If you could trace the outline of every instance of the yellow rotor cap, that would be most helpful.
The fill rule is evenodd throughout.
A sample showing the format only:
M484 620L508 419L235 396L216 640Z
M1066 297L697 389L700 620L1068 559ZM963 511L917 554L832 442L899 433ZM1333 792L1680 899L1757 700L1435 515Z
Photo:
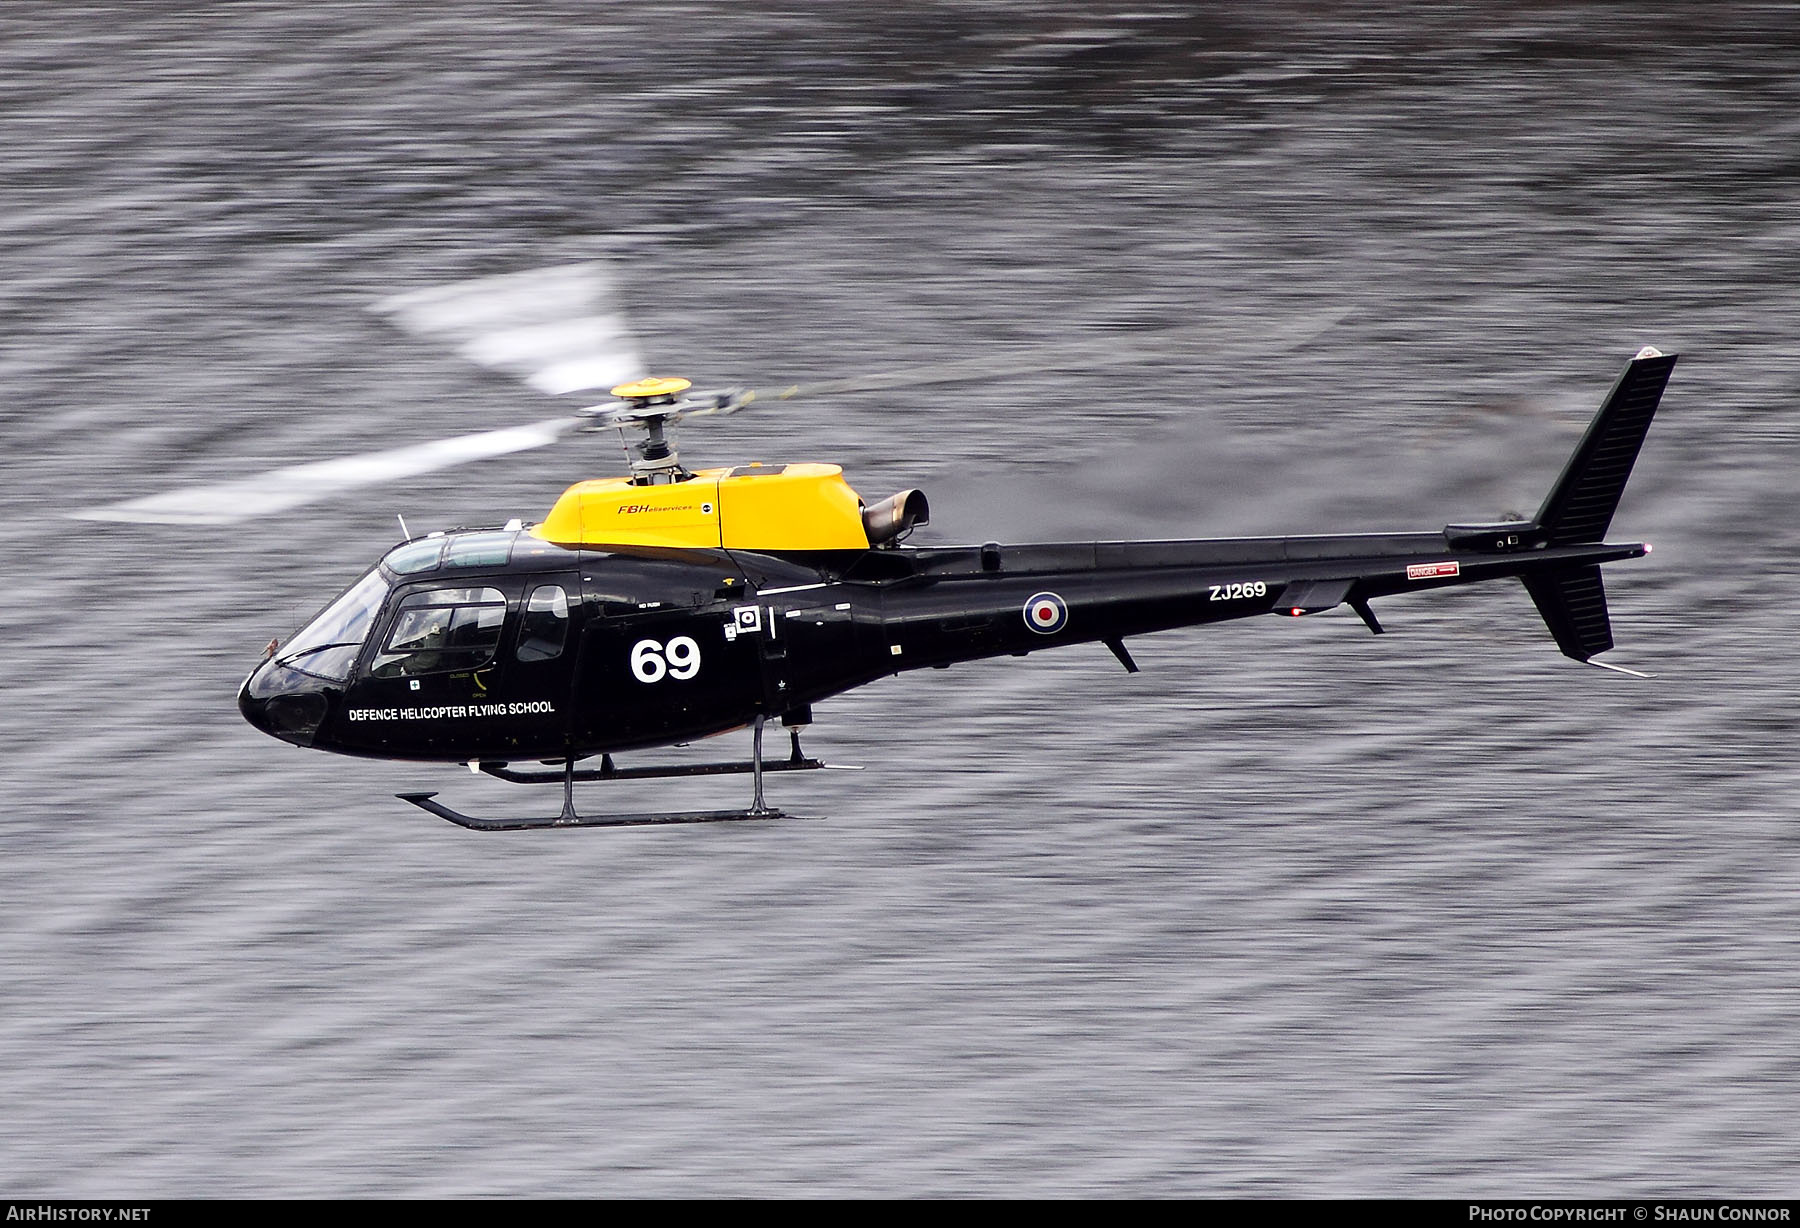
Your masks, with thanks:
M668 397L672 397L691 387L691 381L683 378L648 377L613 387L610 394L616 397L629 400Z

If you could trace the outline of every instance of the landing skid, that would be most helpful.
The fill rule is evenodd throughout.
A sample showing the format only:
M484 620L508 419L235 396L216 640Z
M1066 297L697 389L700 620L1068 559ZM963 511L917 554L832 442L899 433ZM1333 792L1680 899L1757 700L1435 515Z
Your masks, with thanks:
M762 758L763 717L755 719L751 763L723 763L616 769L609 756L603 756L601 769L576 771L573 758L566 760L563 772L515 772L497 764L481 764L483 772L516 783L550 783L560 781L564 788L563 811L554 817L512 818L484 818L463 814L435 800L436 793L402 793L395 796L432 814L469 829L484 831L524 830L566 827L618 827L781 819L795 817L764 804L762 778L766 771L819 770L829 765L801 754L797 727L790 729L792 748L789 759L765 765ZM753 803L745 809L584 816L576 812L573 801L574 781L719 774L749 772L754 776Z
M780 810L765 807L759 812L751 809L586 816L567 811L557 816L537 818L484 818L463 814L435 800L436 793L398 793L399 798L460 826L479 831L527 830L566 827L617 827L780 819L793 817Z

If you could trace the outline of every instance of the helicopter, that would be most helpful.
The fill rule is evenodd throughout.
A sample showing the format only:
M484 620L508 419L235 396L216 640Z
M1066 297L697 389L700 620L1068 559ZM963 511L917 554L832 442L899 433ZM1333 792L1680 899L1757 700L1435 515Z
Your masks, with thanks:
M687 469L673 441L678 424L804 395L899 385L892 376L781 391L696 390L687 379L646 374L592 264L399 295L376 306L415 333L458 342L464 354L558 395L608 386L612 398L563 418L130 501L79 514L125 521L217 523L286 509L361 484L553 443L584 431L637 432L627 474L572 484L540 520L407 536L284 643L272 641L237 693L242 716L258 730L299 747L381 759L461 764L506 782L563 786L561 812L548 817L483 817L458 812L429 791L396 795L435 816L478 831L791 818L765 801L764 774L830 767L800 748L817 702L899 672L1081 644L1101 644L1133 674L1129 637L1264 615L1304 617L1347 606L1375 636L1385 633L1371 603L1384 596L1519 578L1561 652L1576 661L1646 677L1595 658L1614 646L1601 566L1649 554L1649 544L1604 540L1677 358L1647 346L1630 359L1534 516L1408 532L1037 544L908 545L910 532L930 521L929 499L917 488L865 502L836 465L807 462ZM575 807L576 782L749 773L753 798L743 808L592 815ZM749 761L620 766L613 756L748 728L753 735ZM1303 319L1274 344L1294 344L1330 327L1343 312ZM1002 368L948 365L908 380L941 383ZM765 725L776 720L790 735L785 757L764 756Z

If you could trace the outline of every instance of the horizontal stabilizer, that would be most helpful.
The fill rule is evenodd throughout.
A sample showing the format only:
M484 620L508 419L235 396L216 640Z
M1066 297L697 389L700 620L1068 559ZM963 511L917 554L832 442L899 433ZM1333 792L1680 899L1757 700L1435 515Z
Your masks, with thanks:
M1350 579L1299 580L1287 586L1282 595L1278 609L1294 613L1316 613L1332 609L1345 601L1354 582Z

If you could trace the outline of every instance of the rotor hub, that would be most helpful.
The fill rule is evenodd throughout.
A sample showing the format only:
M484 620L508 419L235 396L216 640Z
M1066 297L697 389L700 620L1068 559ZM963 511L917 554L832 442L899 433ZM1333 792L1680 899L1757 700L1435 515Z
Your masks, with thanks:
M610 390L612 395L622 400L638 403L672 402L674 397L690 388L692 381L677 377L648 377L615 386Z
M691 387L691 381L677 377L648 377L615 386L611 391L618 401L583 412L602 424L620 429L630 426L645 430L645 438L632 447L631 467L634 483L642 485L670 484L684 480L690 475L681 464L675 449L665 433L665 427L679 421L693 406L678 398Z
M666 484L685 480L692 475L683 467L665 430L687 417L732 414L751 402L756 394L738 388L688 394L692 381L677 377L648 377L612 387L613 401L576 410L577 416L590 423L584 430L636 428L647 433L644 439L630 449L633 481L639 485Z

